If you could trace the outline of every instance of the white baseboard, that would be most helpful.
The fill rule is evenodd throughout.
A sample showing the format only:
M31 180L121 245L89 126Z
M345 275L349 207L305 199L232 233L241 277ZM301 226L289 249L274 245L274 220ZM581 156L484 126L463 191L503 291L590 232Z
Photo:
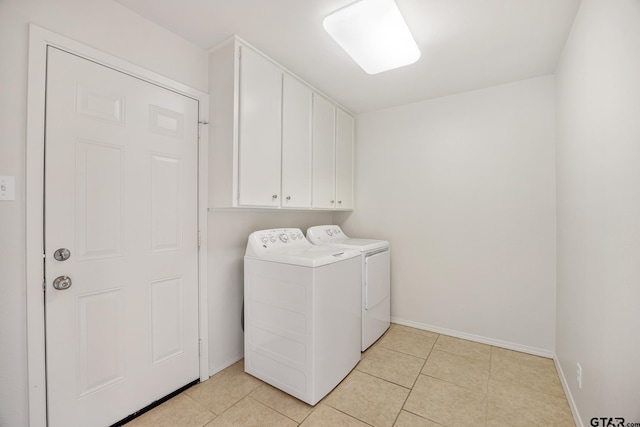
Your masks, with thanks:
M585 427L582 421L570 389L566 380L566 378L556 354L554 357L554 362L566 397L574 419L574 421L577 427Z
M527 346L520 344L504 341L467 333L415 322L392 317L391 322L406 326L450 336L476 342L534 355L552 359L554 359L555 355L554 351Z

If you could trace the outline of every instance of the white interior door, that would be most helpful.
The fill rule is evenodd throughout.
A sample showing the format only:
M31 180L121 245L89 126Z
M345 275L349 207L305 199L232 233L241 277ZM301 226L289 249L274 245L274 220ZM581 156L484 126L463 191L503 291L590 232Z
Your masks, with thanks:
M49 426L102 426L112 424L199 377L198 333L197 162L197 101L71 54L49 47L47 63L47 81L45 179L45 296L47 387L47 406ZM72 286L65 290L54 289L54 280L59 277L69 277ZM69 249L69 259L56 260L55 251L62 248ZM70 283L63 278L59 285Z

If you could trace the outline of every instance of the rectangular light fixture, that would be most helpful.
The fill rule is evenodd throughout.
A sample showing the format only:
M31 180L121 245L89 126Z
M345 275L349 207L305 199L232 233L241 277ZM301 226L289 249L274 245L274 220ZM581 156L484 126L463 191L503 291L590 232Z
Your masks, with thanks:
M412 35L394 0L359 0L333 12L324 19L323 26L332 38L369 74L375 74L414 63L420 58L420 51Z

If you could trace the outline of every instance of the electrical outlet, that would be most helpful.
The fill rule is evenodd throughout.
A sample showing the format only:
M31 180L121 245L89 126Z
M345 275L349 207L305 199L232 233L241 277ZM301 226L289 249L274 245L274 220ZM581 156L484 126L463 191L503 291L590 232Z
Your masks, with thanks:
M0 176L0 200L15 200L15 176Z
M581 363L577 363L577 383L580 390L582 387L582 368L580 364Z

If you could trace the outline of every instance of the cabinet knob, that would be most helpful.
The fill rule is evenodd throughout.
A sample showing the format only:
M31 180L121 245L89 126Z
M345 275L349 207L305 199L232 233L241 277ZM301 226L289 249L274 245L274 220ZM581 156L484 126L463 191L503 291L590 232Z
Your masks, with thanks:
M339 199L338 204L342 204L342 201L340 200Z
M292 200L291 199L291 196L287 196L286 199L288 201Z
M335 200L331 200L330 203L333 204L335 203Z
M273 199L277 199L278 197L275 193L272 197Z

